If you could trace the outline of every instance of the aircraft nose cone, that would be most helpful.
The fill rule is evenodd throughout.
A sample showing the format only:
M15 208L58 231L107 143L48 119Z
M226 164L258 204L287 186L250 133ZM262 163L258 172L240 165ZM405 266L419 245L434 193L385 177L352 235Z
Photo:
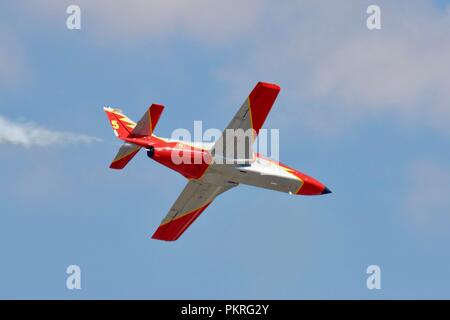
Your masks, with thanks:
M321 194L323 195L324 194L328 194L333 192L327 187L325 187Z

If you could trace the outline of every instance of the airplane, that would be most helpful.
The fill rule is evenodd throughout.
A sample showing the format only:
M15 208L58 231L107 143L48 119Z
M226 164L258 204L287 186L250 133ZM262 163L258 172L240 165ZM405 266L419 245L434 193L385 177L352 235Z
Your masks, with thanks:
M124 141L117 154L110 165L111 169L123 169L134 156L143 148L147 150L148 157L179 173L188 179L187 184L153 235L153 239L168 241L176 241L198 217L212 202L217 196L241 184L249 185L297 195L321 195L332 193L323 183L303 173L253 151L252 146L260 131L280 91L280 87L275 84L258 82L220 137L215 143L192 143L185 141L163 138L154 134L154 130L165 106L153 103L136 124L119 110L108 107L104 108L116 137ZM233 145L229 147L224 143L229 133L240 129L251 132L251 136L233 138ZM182 154L189 159L200 159L200 161L173 161L173 153ZM235 154L236 145L246 143L245 155Z

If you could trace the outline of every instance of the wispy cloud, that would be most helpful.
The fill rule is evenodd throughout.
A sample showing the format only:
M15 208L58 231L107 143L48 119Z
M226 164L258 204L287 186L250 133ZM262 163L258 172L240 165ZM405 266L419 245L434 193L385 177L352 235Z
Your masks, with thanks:
M0 144L10 144L22 146L27 148L36 146L38 147L42 147L54 145L76 144L80 143L83 144L96 142L100 142L101 139L87 135L68 132L55 131L27 122L14 122L0 116Z
M415 126L427 126L446 133L450 133L447 120L450 116L448 84L450 80L450 65L447 58L450 54L450 19L450 10L443 10L433 5L433 1L377 1L381 8L382 16L382 30L371 31L366 28L366 9L370 1L333 1L323 0L319 6L316 2L302 1L290 3L288 11L285 7L276 10L272 20L273 29L251 38L252 45L242 56L242 60L222 66L218 76L233 85L246 86L257 79L280 82L287 95L286 115L297 124L299 118L308 129L333 133L352 127L348 125L386 116L398 123Z
M92 17L88 32L97 44L110 44L116 51L120 43L131 41L138 43L166 43L183 37L206 46L225 45L236 52L236 58L228 60L217 69L218 78L236 87L240 96L258 80L279 82L287 94L285 118L297 125L300 118L304 127L325 133L333 133L357 123L384 116L403 124L427 126L450 134L448 119L450 115L448 82L450 84L450 32L450 9L437 6L434 1L421 0L375 1L381 8L382 30L371 31L366 28L367 8L374 1L364 0L341 1L325 0L318 2L302 0L283 3L255 0L222 2L202 0L185 1L141 0L122 2L80 0L79 4L83 15ZM31 12L33 17L59 19L70 1L44 0L32 6L27 3L22 11Z
M120 46L120 42L125 41L159 40L164 41L173 37L185 36L208 44L219 44L240 38L244 35L250 35L256 32L262 13L266 7L267 0L225 1L193 0L188 1L182 0L147 0L119 1L97 0L98 1L80 0L76 3L81 7L81 14L91 17L89 29L90 35L94 36L97 44L107 42L114 43L114 47ZM74 2L69 0L44 0L39 3L20 5L23 10L31 13L36 19L36 12L41 12L44 19L51 17L61 20L61 13L65 13L65 8ZM82 23L82 31L84 27Z

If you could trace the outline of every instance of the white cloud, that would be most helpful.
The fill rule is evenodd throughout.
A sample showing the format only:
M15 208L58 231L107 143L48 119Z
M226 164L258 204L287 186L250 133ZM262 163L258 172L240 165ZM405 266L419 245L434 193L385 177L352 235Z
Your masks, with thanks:
M431 161L422 161L414 164L409 173L410 179L409 183L410 187L404 204L404 208L409 218L411 218L414 224L421 227L434 227L440 226L447 231L450 224L450 167Z
M222 79L241 85L259 79L280 81L284 90L284 94L288 95L286 110L296 124L301 118L302 124L323 131L348 128L349 124L387 115L400 122L427 126L449 133L448 121L450 114L450 92L447 87L450 82L450 11L439 11L431 1L377 1L382 11L382 30L370 32L366 27L366 16L367 1L320 1L320 5L316 2L302 1L291 5L290 14L274 14L276 27L255 39L247 55L242 58L242 62L232 63L223 67L219 74Z
M381 8L382 30L371 31L366 28L367 8L373 1L358 0L340 1L335 0L274 2L253 0L243 1L173 0L95 1L79 0L82 11L82 32L89 32L95 44L107 44L116 49L128 42L157 44L181 40L195 41L207 46L225 45L233 53L217 72L218 78L240 89L249 87L258 80L278 82L282 85L286 103L284 115L296 126L301 118L302 125L319 132L333 132L382 116L404 124L427 126L449 134L450 102L450 61L450 11L435 6L433 1L421 0L375 1ZM60 19L70 1L47 0L21 6L31 8L33 12L46 12Z
M226 1L194 0L134 0L130 1L86 0L80 0L76 2L81 9L82 31L94 36L97 43L112 40L116 46L121 46L122 41L129 43L129 41L145 42L159 40L165 40L171 37L178 38L185 36L209 44L220 44L224 42L249 33L258 26L258 21L262 16L262 12L265 7L266 0ZM64 18L65 10L74 1L44 0L31 4L22 4L21 8L29 11L36 18L43 14L43 21L50 16L56 19Z
M1 116L0 117L0 144L11 144L18 145L29 148L34 146L43 147L53 145L60 145L82 143L89 143L102 141L98 138L86 135L67 132L54 131L41 127L35 125L31 123L25 123L13 122Z

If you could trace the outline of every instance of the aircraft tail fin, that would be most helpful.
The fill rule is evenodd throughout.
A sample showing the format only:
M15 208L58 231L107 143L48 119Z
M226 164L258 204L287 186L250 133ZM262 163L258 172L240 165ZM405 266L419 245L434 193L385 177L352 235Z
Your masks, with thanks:
M129 136L132 131L136 126L136 123L131 120L120 111L121 110L105 107L104 110L105 111L115 134L118 138L123 140Z

